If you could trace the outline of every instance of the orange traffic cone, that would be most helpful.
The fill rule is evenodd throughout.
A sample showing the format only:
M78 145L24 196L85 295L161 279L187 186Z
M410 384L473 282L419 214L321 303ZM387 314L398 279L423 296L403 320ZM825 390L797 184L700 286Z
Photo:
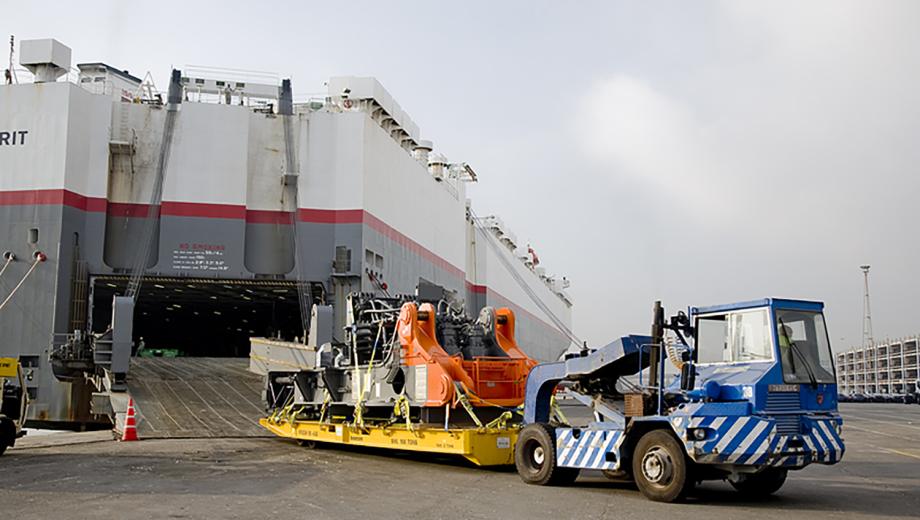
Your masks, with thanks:
M133 400L133 398L129 398L123 431L121 441L135 441L139 440L137 433L135 411Z

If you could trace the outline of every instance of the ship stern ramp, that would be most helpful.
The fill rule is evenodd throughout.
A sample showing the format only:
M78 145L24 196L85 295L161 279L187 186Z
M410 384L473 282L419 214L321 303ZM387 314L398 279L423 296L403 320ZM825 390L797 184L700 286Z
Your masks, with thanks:
M259 419L265 412L259 400L263 385L262 377L248 370L248 360L244 358L168 357L135 358L131 359L126 392L108 392L109 402L115 417L115 429L118 434L122 430L129 399L133 399L137 421L138 436L142 439L170 438L264 437L272 435L259 425Z

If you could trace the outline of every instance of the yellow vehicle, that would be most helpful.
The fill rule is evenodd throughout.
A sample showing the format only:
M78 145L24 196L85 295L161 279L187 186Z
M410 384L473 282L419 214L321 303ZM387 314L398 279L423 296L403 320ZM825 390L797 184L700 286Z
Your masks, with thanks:
M2 390L2 404L0 404L0 456L4 453L7 447L12 447L17 439L26 433L22 428L25 421L29 398L26 389L26 382L21 365L16 358L0 358L0 390Z

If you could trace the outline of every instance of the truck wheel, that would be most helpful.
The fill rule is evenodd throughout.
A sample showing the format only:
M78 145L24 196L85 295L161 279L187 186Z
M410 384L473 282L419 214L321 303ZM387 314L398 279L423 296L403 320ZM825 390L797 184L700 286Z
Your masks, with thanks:
M682 499L692 486L692 479L688 478L688 463L682 447L672 435L664 430L653 430L644 434L638 442L632 457L632 471L636 483L640 491L651 500L661 502L672 502Z
M515 465L520 476L527 484L546 485L563 485L572 483L578 478L579 468L564 468L557 465L555 445L555 429L544 423L535 423L525 427L519 435L515 448Z
M768 468L756 473L743 475L739 481L730 481L730 484L739 492L750 497L763 497L774 493L782 487L787 477L787 470L784 468Z

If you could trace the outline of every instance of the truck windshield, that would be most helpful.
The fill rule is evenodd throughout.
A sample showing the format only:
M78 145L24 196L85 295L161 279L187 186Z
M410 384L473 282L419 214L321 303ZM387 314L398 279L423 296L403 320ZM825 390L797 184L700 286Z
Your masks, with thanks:
M824 319L822 314L818 312L777 309L776 315L777 336L785 383L835 383L834 368Z

